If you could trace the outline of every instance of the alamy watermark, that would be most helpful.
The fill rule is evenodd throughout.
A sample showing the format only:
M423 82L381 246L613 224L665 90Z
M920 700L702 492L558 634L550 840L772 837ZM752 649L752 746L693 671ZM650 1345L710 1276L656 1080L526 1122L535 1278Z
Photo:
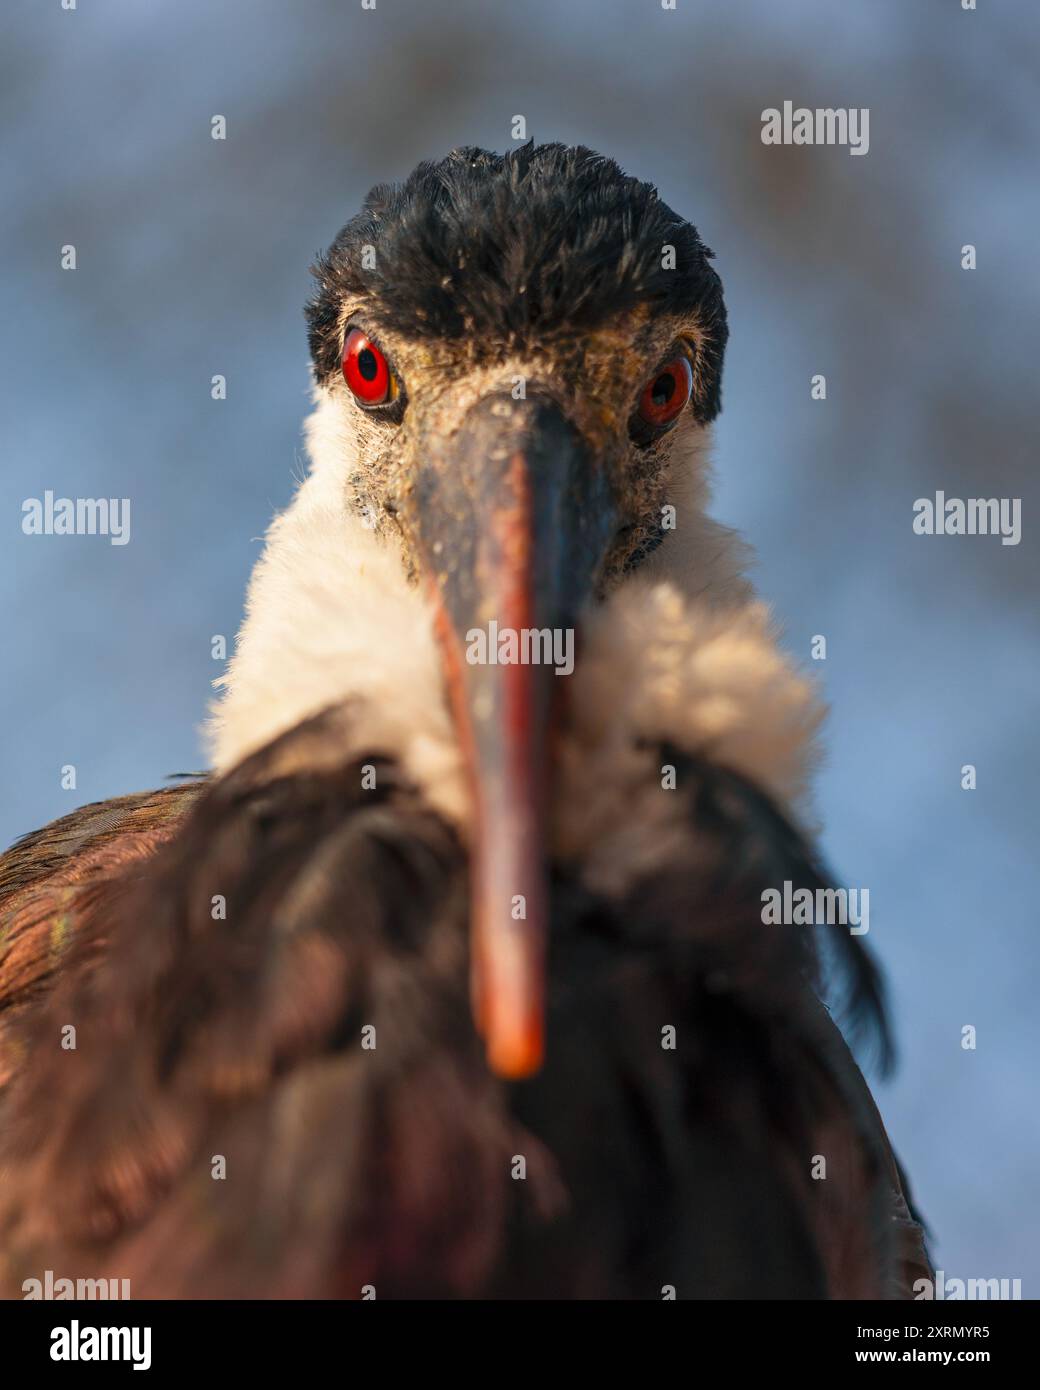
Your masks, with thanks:
M815 890L795 887L791 881L785 880L781 888L768 888L761 892L762 908L761 919L764 924L799 925L834 925L847 926L851 935L861 935L869 932L869 889L821 888Z
M126 545L130 538L130 498L56 498L52 490L46 490L42 498L27 498L22 503L22 530L25 535L107 535L112 545Z
M130 1361L134 1370L148 1370L151 1366L151 1327L97 1327L81 1324L78 1319L73 1319L68 1327L56 1326L51 1331L50 1358L54 1361Z
M128 1278L95 1279L55 1277L54 1271L47 1269L42 1279L33 1277L25 1279L22 1284L24 1301L43 1300L130 1300L130 1282Z
M553 665L556 675L570 675L574 667L574 630L570 628L517 629L500 626L493 618L486 629L474 628L466 632L466 660L471 665Z
M918 498L913 505L914 516L913 527L914 534L931 535L1000 535L1002 545L1018 545L1021 538L1021 498L948 498L944 491L936 491L934 498Z
M914 1281L914 1301L928 1300L949 1301L967 1300L1005 1301L1022 1300L1022 1282L1020 1278L972 1278L966 1279L948 1278L943 1270L937 1268L934 1281L925 1277Z
M761 138L763 144L810 145L841 145L848 147L850 155L865 156L869 150L869 108L795 108L792 100L784 100L782 109L768 108L761 112L762 127Z

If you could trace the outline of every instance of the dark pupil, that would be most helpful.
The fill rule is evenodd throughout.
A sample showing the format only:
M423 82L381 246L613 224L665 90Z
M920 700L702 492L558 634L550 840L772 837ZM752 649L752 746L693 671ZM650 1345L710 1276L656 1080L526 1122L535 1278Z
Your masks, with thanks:
M675 375L669 372L660 375L652 385L651 397L654 407L663 407L669 402L676 389Z
M359 353L357 361L358 369L362 377L367 381L372 381L376 378L378 369L377 362L374 352L369 348L365 348Z

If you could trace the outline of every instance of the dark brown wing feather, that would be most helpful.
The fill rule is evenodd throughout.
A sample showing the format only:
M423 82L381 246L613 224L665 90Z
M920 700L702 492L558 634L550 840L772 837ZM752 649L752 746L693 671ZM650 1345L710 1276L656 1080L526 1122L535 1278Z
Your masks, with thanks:
M46 990L85 917L96 913L99 904L107 905L129 879L134 866L146 861L173 835L182 817L199 795L202 783L194 780L159 790L124 796L86 806L22 838L0 857L0 1088L10 1077L18 1061L15 1023L24 1009Z
M565 874L557 875L550 969L548 1065L536 1079L512 1088L489 1076L469 1018L464 849L388 762L335 760L337 711L302 726L205 791L170 842L124 871L112 896L86 899L59 979L21 1021L26 1056L0 1104L0 1273L9 1292L49 1268L64 1277L129 1277L133 1296L358 1297L368 1284L381 1296L659 1297L668 1285L681 1297L850 1297L900 1293L908 1250L891 1154L864 1081L811 988L812 943L788 928L763 928L759 895L779 871L796 880L815 871L791 828L764 830L762 797L739 777L686 758L677 761L689 813L689 841L674 863L616 903L598 900ZM58 1046L62 1026L77 1026L76 1051ZM810 1178L815 1155L827 1158L826 1181ZM366 791L363 764L377 765L377 788ZM675 1050L660 1046L665 1026L677 1028Z

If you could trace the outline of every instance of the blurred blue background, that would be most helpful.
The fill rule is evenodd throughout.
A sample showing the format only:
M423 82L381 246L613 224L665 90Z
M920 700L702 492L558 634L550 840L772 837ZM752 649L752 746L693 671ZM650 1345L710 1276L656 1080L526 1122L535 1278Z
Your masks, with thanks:
M963 12L958 0L681 1L668 13L654 0L486 3L380 0L374 13L346 0L83 0L69 13L55 0L7 0L0 70L4 211L1 540L3 842L84 802L143 787L202 764L197 732L216 674L210 636L236 632L245 582L270 513L290 499L308 386L302 307L310 263L370 187L460 143L507 148L515 113L535 138L588 143L654 183L717 251L733 327L719 434L717 516L742 530L759 550L758 584L785 624L790 651L807 662L812 634L828 636L828 660L813 664L833 705L819 795L827 852L843 881L871 889L871 942L889 975L903 1065L878 1098L934 1233L937 1262L950 1276L1022 1278L1025 1298L1040 1294L1038 1042L1037 707L1036 378L1039 349L1038 11L1031 0ZM1023 543L913 536L911 503L940 487L952 496L1022 497ZM54 494L132 498L132 543L22 535L22 500ZM762 146L760 111L794 104L870 108L870 152ZM76 273L59 270L59 247L76 244ZM810 400L809 378L826 373L827 402ZM960 767L977 764L978 790L961 791ZM978 270L961 270L960 246L978 246ZM212 374L228 376L228 400L210 399ZM77 765L77 791L61 790L59 768ZM227 117L227 141L210 139L211 115ZM963 1025L978 1029L977 1051L961 1050Z

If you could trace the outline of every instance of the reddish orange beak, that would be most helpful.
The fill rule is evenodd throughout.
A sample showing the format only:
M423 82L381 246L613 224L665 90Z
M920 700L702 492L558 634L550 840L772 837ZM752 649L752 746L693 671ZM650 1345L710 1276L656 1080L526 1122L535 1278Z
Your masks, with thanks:
M551 735L554 716L574 663L577 613L591 593L614 526L614 511L607 482L560 409L544 395L516 401L508 392L482 398L452 439L431 441L411 501L411 521L433 587L448 688L471 779L475 809L471 867L471 981L475 1021L485 1040L489 1065L501 1076L517 1080L535 1073L544 1059L546 954L550 912L547 825L552 776Z

